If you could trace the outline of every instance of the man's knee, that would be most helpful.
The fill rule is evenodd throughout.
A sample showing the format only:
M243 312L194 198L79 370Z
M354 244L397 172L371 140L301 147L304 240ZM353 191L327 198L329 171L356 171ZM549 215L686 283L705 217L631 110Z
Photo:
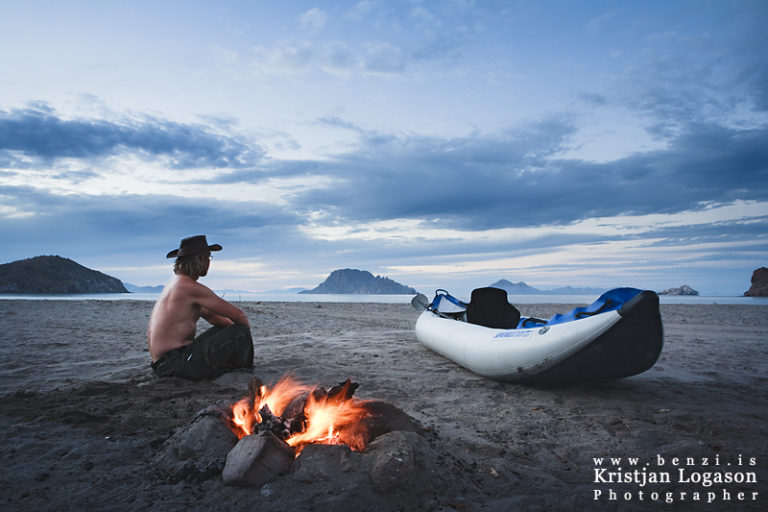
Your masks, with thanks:
M251 334L250 328L246 325L242 324L234 324L228 328L233 330L236 336L244 336L248 338L248 339L252 339Z
M237 324L238 330L237 338L241 348L240 350L242 355L241 364L245 367L253 367L254 354L254 350L252 337L249 326Z
M251 332L249 327L245 325L240 324L236 324L232 326L234 329L234 336L238 341L244 345L253 347L253 341Z
M217 341L210 346L209 359L216 367L239 368L253 366L253 356L254 350L252 337L249 326L238 324L233 324L222 331L218 337Z

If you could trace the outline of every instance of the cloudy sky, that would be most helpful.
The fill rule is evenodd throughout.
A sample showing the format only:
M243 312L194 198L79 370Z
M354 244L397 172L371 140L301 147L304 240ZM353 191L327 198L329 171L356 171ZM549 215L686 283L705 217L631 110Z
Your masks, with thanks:
M688 284L708 295L740 295L748 288L752 270L768 264L768 4L760 0L599 1L385 0L339 1L148 1L4 0L0 12L0 263L45 254L62 255L136 285L161 285L172 275L166 255L185 235L204 234L224 247L204 282L212 287L259 291L316 286L333 269L358 267L428 292L440 286L460 294L503 278L545 288L563 285L659 289Z

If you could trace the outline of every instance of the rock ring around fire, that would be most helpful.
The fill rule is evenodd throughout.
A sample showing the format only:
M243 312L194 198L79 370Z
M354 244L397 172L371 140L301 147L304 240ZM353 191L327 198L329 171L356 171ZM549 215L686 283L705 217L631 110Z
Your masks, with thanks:
M363 451L354 451L347 446L315 444L305 446L298 457L290 446L268 431L243 437L239 442L226 423L222 404L215 405L198 413L191 422L168 439L156 460L160 472L168 481L195 480L207 480L221 475L224 485L259 487L280 478L304 484L336 481L341 485L361 485L379 493L420 488L435 476L432 469L440 457L425 434L425 429L414 419L396 407L385 402L373 402L379 416L365 420L370 441Z

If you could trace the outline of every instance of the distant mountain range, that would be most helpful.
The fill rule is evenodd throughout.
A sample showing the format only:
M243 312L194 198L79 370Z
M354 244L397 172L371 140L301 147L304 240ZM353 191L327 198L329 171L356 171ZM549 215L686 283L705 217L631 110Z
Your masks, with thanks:
M94 293L161 293L164 286L137 286L88 268L62 256L39 256L0 265L0 293L51 294ZM367 271L352 269L341 269L333 271L319 286L312 289L292 288L264 293L339 294L418 294L414 288L398 283L388 277L376 276ZM488 286L504 289L509 295L601 295L606 289L594 287L575 287L567 286L544 290L533 287L522 281L514 283L506 279L501 279ZM745 296L768 296L768 270L764 267L755 271L752 280L752 286ZM683 286L658 292L664 295L698 295L697 291L684 284ZM232 293L253 293L234 290L223 290Z
M590 287L571 287L569 286L556 288L548 290L542 290L531 286L523 282L514 283L502 278L489 286L502 289L511 295L531 295L536 294L559 295L600 295L606 291L606 289Z
M69 259L58 256L40 256L0 265L0 293L51 294L96 293L129 293L120 280L97 271L89 269Z
M133 293L161 293L164 287L163 285L153 286L140 286L129 283L123 283L128 292Z
M374 276L369 272L355 269L341 269L334 271L319 285L315 288L310 290L304 290L298 293L306 294L417 294L416 290L412 288L398 283L386 277Z
M300 293L306 289L302 287L291 287L293 288L279 289L272 290L262 293L275 294L295 294Z

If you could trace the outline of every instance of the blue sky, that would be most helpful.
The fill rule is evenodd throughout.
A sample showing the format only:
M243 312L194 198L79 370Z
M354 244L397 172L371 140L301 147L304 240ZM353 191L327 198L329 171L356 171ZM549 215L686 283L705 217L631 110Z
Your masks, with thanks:
M260 291L315 286L334 268L358 268L384 275L428 293L438 286L460 293L504 278L546 288L562 285L662 289L687 283L707 295L740 295L748 288L752 270L768 264L768 16L768 1L572 1L370 0L342 2L194 2L6 1L0 6L0 263L43 254L59 254L134 284L159 285L172 275L165 254L184 236L202 234L224 246L204 282L212 287Z

